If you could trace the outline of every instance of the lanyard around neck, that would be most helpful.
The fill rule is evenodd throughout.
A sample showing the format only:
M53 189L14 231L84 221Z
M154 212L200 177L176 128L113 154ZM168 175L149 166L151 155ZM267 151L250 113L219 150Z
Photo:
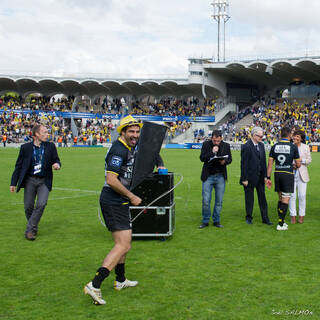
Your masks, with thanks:
M44 153L44 147L41 143L40 145L39 149L40 147L39 161L37 162L37 152L36 147L37 146L33 145L33 151L34 163L38 163L42 163L42 161Z

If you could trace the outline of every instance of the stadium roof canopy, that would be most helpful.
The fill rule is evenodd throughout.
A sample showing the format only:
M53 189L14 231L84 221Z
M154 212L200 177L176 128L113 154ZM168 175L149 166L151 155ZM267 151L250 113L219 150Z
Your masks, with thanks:
M56 94L63 94L67 96L77 96L86 95L93 99L98 96L108 96L115 97L132 96L138 99L144 96L152 95L156 97L169 96L179 96L177 97L198 95L198 91L193 86L189 86L187 77L171 79L166 78L160 79L120 79L116 77L112 79L94 77L56 77L25 75L10 75L0 74L0 94L11 91L16 92L21 95L25 96L31 93L39 93L46 96L52 96Z
M145 96L153 96L157 98L168 96L173 96L180 98L194 96L201 98L218 96L227 97L228 93L227 88L229 84L247 85L255 86L261 95L272 93L276 90L287 88L293 83L320 84L320 57L298 57L293 58L216 62L206 59L189 58L189 75L185 77L141 78L123 78L98 75L81 76L55 77L43 75L28 75L24 74L16 75L0 74L0 94L13 91L23 96L33 93L39 93L46 96L52 96L56 94L63 94L67 96L77 96L86 95L92 99L99 96L110 96L114 98L129 96L139 99Z
M233 83L255 85L263 95L278 89L288 88L292 84L304 83L308 85L314 83L319 83L320 77L320 56L315 57L301 57L274 59L256 60L231 61L225 62L214 62L208 59L198 59L190 58L189 73L194 78L194 83L197 77L202 76L205 80L205 84L216 88L222 95L226 95L226 83Z

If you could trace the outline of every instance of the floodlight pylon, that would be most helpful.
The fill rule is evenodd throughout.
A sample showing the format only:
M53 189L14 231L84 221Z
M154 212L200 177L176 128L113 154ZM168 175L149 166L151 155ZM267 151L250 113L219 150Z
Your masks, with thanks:
M218 26L217 35L217 60L219 63L220 59L220 25L223 21L223 61L225 61L225 36L226 22L230 19L229 12L229 1L227 0L212 0L214 1L210 4L213 6L213 13L212 18L216 21Z

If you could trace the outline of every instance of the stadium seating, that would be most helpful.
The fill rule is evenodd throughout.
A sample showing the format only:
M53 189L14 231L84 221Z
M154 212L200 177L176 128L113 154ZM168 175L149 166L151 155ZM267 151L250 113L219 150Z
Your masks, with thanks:
M225 141L244 142L249 138L252 126L261 126L266 132L265 141L270 144L274 143L278 138L280 126L286 125L303 129L306 133L308 142L320 142L319 104L318 100L309 101L305 100L290 102L286 100L261 99L253 105L242 109L237 113L230 116L226 122L220 124L218 128L222 131ZM221 104L214 100L205 100L201 106L198 100L185 101L169 99L161 100L157 103L133 103L130 108L117 99L110 103L105 100L101 104L89 105L81 101L77 106L76 111L80 112L84 111L93 113L98 112L105 112L116 114L151 115L174 116L200 116L213 115L215 111L221 109ZM20 143L28 140L31 135L30 131L35 122L43 122L49 127L50 139L56 142L59 136L65 137L64 141L70 144L73 139L70 126L70 121L52 116L47 116L32 114L25 114L10 112L5 112L0 115L0 135L6 134L9 143L13 142ZM9 109L21 110L26 109L34 111L38 110L51 111L71 111L74 97L67 97L59 99L51 99L44 97L31 97L25 102L21 97L5 96L0 99L0 110L5 111ZM80 143L91 144L96 144L113 141L116 136L113 131L116 124L110 119L99 119L83 120L77 119L77 124ZM193 136L191 122L181 121L167 122L169 130L166 142L170 142L178 136L188 131L187 138ZM207 138L209 131L201 136L197 136L186 142L200 142Z
M318 102L316 100L306 103L300 103L296 101L291 102L284 100L280 100L276 103L267 104L264 100L256 104L250 108L245 110L245 114L251 114L252 118L252 122L236 127L234 121L225 126L224 134L236 142L244 142L249 138L250 132L253 126L261 126L265 131L265 141L270 144L273 144L279 137L280 128L285 125L294 128L299 128L305 131L307 138L307 143L316 143L320 142L320 128L319 113L320 111Z

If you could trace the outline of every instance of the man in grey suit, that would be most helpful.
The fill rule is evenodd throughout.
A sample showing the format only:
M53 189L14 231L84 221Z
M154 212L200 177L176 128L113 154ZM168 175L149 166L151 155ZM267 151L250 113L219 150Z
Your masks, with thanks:
M20 188L24 188L24 202L25 214L28 221L25 234L26 239L35 241L39 223L47 202L49 194L52 188L53 174L51 169L60 170L61 164L55 145L51 142L47 142L48 136L48 131L46 127L37 123L32 129L33 141L22 145L16 162L15 169L12 175L10 187L11 192L18 192ZM35 204L35 200L37 197L36 206Z
M261 142L264 134L262 127L254 127L251 132L251 139L241 147L241 171L240 184L244 186L245 198L246 220L246 224L252 224L253 216L252 216L254 201L254 189L258 190L257 191L258 200L263 224L272 225L268 216L268 208L265 193L265 183L267 179L266 158L264 144Z

